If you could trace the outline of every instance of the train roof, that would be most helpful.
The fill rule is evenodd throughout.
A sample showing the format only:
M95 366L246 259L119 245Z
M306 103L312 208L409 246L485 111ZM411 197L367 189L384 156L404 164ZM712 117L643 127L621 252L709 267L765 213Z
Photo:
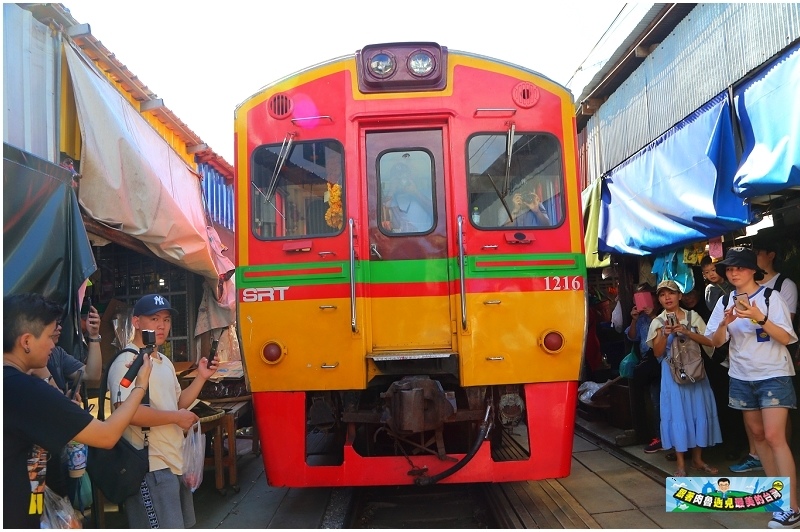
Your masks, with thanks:
M359 51L326 60L304 68L270 82L263 86L239 103L234 110L236 115L240 107L249 101L254 97L272 86L277 85L289 79L334 63L347 60L355 60ZM566 92L569 93L574 101L574 95L569 88L538 71L513 63L496 58L475 53L452 49L447 49L448 54L453 54L471 57L492 62L510 67L540 77L561 88ZM410 44L408 43L393 43L396 44Z

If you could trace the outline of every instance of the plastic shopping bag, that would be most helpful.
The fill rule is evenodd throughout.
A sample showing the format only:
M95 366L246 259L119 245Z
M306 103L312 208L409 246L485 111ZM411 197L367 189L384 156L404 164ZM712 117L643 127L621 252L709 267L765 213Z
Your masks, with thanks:
M44 529L78 529L82 528L81 520L67 497L62 497L57 494L50 488L45 485L44 496L44 509L40 521L40 527Z
M184 441L183 448L183 465L182 480L185 485L193 492L202 484L205 455L205 435L201 432L200 421L197 421L194 426L190 429Z

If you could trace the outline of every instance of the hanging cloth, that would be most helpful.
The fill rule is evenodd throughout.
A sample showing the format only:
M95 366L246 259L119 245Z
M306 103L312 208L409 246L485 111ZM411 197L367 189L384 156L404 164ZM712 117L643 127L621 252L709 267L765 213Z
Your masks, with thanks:
M657 280L659 283L665 280L672 280L677 283L683 293L685 293L693 289L694 285L694 275L690 265L686 264L683 259L683 248L656 256L653 265L652 273L656 275Z

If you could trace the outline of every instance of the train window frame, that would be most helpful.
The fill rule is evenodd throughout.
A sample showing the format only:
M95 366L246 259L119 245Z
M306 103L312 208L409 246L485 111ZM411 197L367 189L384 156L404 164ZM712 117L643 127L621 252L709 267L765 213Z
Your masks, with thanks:
M262 144L253 149L250 156L250 173L249 210L251 234L260 241L278 241L305 238L320 238L337 236L344 231L345 195L345 184L344 145L338 139L311 139L291 143L286 154L287 143ZM283 156L285 160L276 176L275 167Z
M390 237L417 236L429 234L434 231L437 225L435 157L430 150L419 147L414 148L390 149L380 152L376 158L376 169L377 211L376 224L380 232ZM388 204L392 199L392 195L387 191L397 188L403 182L412 184L412 193L416 193L421 201L415 202L423 208L422 202L429 203L430 225L425 230L415 231L392 230L390 212L392 208ZM406 166L402 175L397 175L399 165ZM410 207L410 201L405 210L397 206L401 212L407 212ZM427 160L420 160L421 154L425 156Z
M465 167L467 174L467 185L466 190L470 224L478 230L506 230L510 229L548 230L560 227L566 221L566 210L564 196L566 187L563 145L555 135L541 131L515 131L514 136L514 146L531 137L518 148L527 148L537 137L551 143L551 150L542 151L543 155L551 154L540 163L533 165L524 161L520 151L512 149L509 177L510 177L505 203L511 213L518 212L515 223L509 222L509 214L503 205L501 194L505 186L505 171L508 131L484 131L474 133L468 137L465 146ZM490 137L497 139L493 146L496 157L481 171L477 161L470 162L486 145ZM523 205L526 199L533 200L534 193L541 198L538 213ZM482 137L489 137L479 146L473 147L473 142ZM515 210L514 195L520 193L521 201ZM556 172L543 175L553 164L557 165ZM493 167L499 170L492 172L487 171Z

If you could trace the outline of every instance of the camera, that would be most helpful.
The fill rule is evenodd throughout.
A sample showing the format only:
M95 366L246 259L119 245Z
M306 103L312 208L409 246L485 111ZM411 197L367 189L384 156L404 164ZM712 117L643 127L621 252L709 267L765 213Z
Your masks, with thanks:
M148 347L155 347L156 341L156 336L154 330L142 330L142 342Z

